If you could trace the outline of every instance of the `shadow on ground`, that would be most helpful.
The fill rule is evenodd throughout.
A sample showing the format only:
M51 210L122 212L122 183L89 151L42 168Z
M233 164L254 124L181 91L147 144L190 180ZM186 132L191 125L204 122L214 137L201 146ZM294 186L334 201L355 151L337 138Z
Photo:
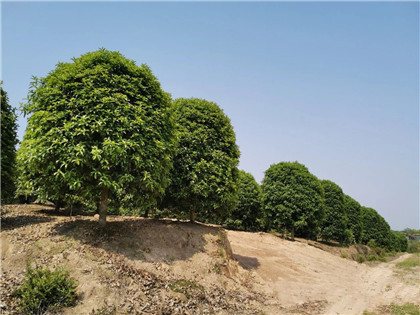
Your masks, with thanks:
M138 218L131 218L116 217L108 221L105 229L99 228L98 222L87 219L77 219L73 221L69 221L57 223L54 228L57 234L78 240L85 244L111 252L123 255L132 260L140 260L148 262L164 262L170 265L173 261L180 260L187 260L197 253L205 251L205 247L208 241L205 235L212 235L215 240L223 228L204 225L203 224L182 222L167 220L158 220Z
M33 215L20 215L18 216L6 216L1 218L1 229L4 230L10 230L29 225L42 223L54 221L55 220L53 218Z
M260 266L260 264L257 258L253 257L242 256L237 254L233 254L233 258L238 261L239 265L243 268L247 270L256 269Z

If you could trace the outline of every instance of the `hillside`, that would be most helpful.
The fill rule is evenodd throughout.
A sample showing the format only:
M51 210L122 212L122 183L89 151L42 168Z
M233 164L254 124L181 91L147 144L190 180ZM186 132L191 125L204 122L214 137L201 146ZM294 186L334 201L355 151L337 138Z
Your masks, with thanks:
M1 233L1 306L3 314L18 314L17 301L9 295L22 281L27 260L47 266L61 265L67 268L78 283L78 300L75 306L63 309L63 314L91 314L115 310L116 314L359 314L366 310L378 310L391 303L402 304L408 302L420 304L420 288L417 281L418 269L411 273L397 273L394 264L407 258L411 254L405 254L390 263L360 264L348 259L341 258L336 248L327 249L325 245L303 240L291 242L267 233L255 233L228 231L216 226L167 220L155 220L136 217L109 217L106 233L100 232L96 221L92 216L78 215L70 217L64 211L56 212L50 207L38 205L3 206Z

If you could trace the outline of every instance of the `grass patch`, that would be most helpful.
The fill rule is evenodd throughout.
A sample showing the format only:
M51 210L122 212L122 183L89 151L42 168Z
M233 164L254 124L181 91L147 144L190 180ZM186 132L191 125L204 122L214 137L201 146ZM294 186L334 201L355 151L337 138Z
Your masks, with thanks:
M170 289L175 292L184 294L187 298L189 298L195 293L200 293L204 292L204 288L200 285L193 281L184 279L180 279L169 285Z
M403 305L401 305L391 304L390 309L389 311L393 314L398 315L420 315L420 310L419 306L412 303L407 303Z
M403 261L396 264L396 267L406 269L414 268L420 266L420 255L419 253L415 253L417 254L414 254L410 257Z
M357 253L356 257L356 261L359 263L362 263L366 261L366 259L364 255Z
M386 305L378 307L378 311L379 313L367 311L363 311L363 315L374 315L382 314L403 315L420 315L420 310L419 305L416 305L412 303L408 303L401 305L397 305L393 303L393 304L390 305Z
M57 267L52 271L48 269L44 269L39 266L32 268L28 262L27 264L24 282L20 288L13 292L13 295L20 298L20 307L23 314L41 314L45 313L49 310L57 310L64 306L69 306L73 304L77 298L76 291L76 284L75 280L69 277L69 272L61 268Z

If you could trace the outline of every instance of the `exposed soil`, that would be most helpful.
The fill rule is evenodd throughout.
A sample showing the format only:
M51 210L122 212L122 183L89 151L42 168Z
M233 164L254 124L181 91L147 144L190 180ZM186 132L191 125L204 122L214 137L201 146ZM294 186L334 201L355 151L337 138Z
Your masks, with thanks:
M341 258L342 248L301 240L293 242L265 233L253 233L224 230L218 226L181 222L174 220L155 220L136 217L109 217L105 232L100 230L94 217L85 215L69 216L63 212L55 212L52 207L39 205L3 205L1 220L1 314L19 314L18 301L10 293L22 283L28 259L34 264L52 267L56 265L64 266L78 282L78 300L75 306L63 309L62 314L93 314L101 310L115 310L116 314L360 314L365 310L375 310L384 305L410 303L420 304L419 269L406 273L397 272L395 264L411 254L406 254L391 262L368 265Z

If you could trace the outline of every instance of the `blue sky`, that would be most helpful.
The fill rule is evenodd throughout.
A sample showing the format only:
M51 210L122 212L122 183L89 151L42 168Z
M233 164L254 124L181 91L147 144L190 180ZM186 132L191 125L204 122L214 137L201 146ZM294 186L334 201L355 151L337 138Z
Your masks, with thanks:
M282 161L300 161L317 177L334 181L348 194L364 205L376 209L390 224L392 229L419 228L419 2L352 2L342 3L320 2L221 3L167 2L104 3L2 2L2 79L12 105L18 107L27 94L31 76L45 76L59 61L64 62L100 47L118 51L139 64L147 63L161 83L164 90L176 97L197 97L216 102L232 120L241 152L240 167L254 175L259 182L270 165ZM19 117L19 138L23 137L27 118Z

